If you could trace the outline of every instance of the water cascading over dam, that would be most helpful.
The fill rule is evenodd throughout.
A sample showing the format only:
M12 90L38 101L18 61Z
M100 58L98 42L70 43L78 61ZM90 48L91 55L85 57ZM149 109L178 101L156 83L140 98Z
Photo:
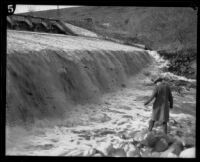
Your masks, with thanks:
M64 117L68 110L77 104L81 104L98 101L102 94L115 90L119 87L125 86L127 81L130 76L133 76L149 65L152 61L152 57L145 50L94 38L88 38L50 34L27 32L7 30L7 65L6 100L7 104L6 111L6 116L7 124L21 124L25 122L33 123L36 119L60 118Z

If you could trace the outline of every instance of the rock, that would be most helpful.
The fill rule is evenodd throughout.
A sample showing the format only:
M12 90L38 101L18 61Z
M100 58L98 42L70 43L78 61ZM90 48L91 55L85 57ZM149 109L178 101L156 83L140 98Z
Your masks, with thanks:
M180 153L179 157L182 158L195 158L195 149L196 151L195 147L187 149L186 149Z
M127 150L124 149L126 153L126 156L129 157L138 157L139 155L139 151L134 145L130 144L129 145L129 146Z
M176 140L172 135L168 135L167 134L166 139L168 143L168 145L169 145L173 144Z
M97 151L93 148L89 148L91 149L86 150L83 155L84 156L93 156L96 152Z
M168 144L166 140L167 139L162 138L157 142L156 143L154 149L154 150L158 152L162 152L166 150L168 148Z
M101 157L103 156L99 153L95 154L93 156L97 157Z
M166 156L172 158L177 158L178 156L176 154L170 153Z
M138 149L134 150L129 150L126 154L127 157L140 157L140 153Z
M135 131L129 131L126 133L126 137L129 138L134 138L137 132Z
M144 157L150 157L151 155L151 153L152 149L148 147L143 147L145 148L141 149L141 156Z
M183 150L183 146L181 142L179 141L175 142L174 145L173 143L171 147L173 151L171 152L177 155L179 155L182 150Z
M126 143L122 141L119 142L118 140L117 144L116 142L113 147L119 149L123 149L125 147Z
M145 139L145 140L142 141L142 145L143 144L150 147L154 147L156 143L159 139L158 135L157 137L155 133L156 132L151 132L149 133L148 133Z
M123 149L119 148L120 149L113 149L109 155L111 155L113 157L126 157L126 153Z
M183 149L182 143L179 141L174 142L166 151L165 151L161 153L160 157L168 157L168 154L171 153L172 153L178 156Z
M193 137L187 137L183 138L183 146L186 147L194 147L195 145L195 138Z
M101 152L106 156L108 156L110 152L114 149L112 143L108 142L104 142L100 143L100 145L95 147L96 150Z
M127 152L131 150L135 151L136 150L136 146L135 146L132 144L128 144L124 146L124 151Z
M129 144L128 144L124 146L124 150L126 153L129 149Z
M79 150L72 150L72 151L66 154L66 156L83 156L83 151Z
M133 133L133 140L136 141L142 141L146 139L144 138L146 138L148 134L148 130L144 129L140 131L136 131L134 135Z
M152 152L151 157L160 157L160 153L158 152Z

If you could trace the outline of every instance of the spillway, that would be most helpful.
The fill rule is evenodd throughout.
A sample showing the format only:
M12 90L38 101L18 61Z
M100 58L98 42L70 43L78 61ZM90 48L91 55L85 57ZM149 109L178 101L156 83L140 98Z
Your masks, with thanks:
M152 58L147 51L142 49L133 47L95 38L91 38L42 33L27 32L21 31L7 30L7 60L6 103L6 121L8 125L28 123L34 123L35 120L39 119L64 118L69 109L73 108L73 105L93 102L97 102L102 94L114 91L118 88L125 86L129 77L136 75L144 68L152 63Z

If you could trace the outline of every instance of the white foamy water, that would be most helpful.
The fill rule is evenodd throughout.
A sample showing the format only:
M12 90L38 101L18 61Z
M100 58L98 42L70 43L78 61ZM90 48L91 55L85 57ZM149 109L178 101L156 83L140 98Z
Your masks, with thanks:
M169 61L164 59L165 58L161 57L157 51L153 51L147 50L147 51L155 60L158 66L158 68L162 69L162 68L166 67L167 69L170 65ZM174 74L170 72L163 72L160 74L162 77L166 77L172 80L179 80L191 82L196 82L196 80L194 79L189 79L183 76L179 76Z
M151 116L152 105L144 106L146 99L151 95L153 88L152 86L145 86L145 82L151 82L149 78L141 72L130 79L130 83L125 88L120 88L116 91L108 93L103 95L98 103L91 103L78 105L69 108L65 119L55 120L56 121L42 119L37 121L28 131L20 127L6 128L6 155L57 156L94 156L89 150L93 148L97 149L100 148L102 143L114 144L114 148L120 148L120 146L125 141L120 136L124 134L146 130ZM114 51L113 58L123 52L134 51L134 48L127 46L122 46L116 43L114 48L114 43L106 41L97 41L87 40L77 37L65 37L61 39L60 35L59 38L54 35L47 35L33 34L33 36L27 34L25 37L19 34L10 35L10 41L13 45L8 46L16 50L15 46L17 46L19 51L35 47L35 42L37 41L39 49L52 47L58 50L62 49L68 53L70 49L74 50L77 49L81 50L79 56L72 52L66 56L76 63L83 57L87 58L88 62L93 60L88 53L83 53L84 49L91 50L96 49L96 51L105 50ZM174 96L175 109L182 111L186 109L190 111L193 110L196 101L194 93L183 96ZM191 137L195 129L191 126L195 126L195 117L191 117L187 115L178 115L174 114L171 118L179 123L183 123L181 132L189 132ZM155 59L155 65L148 67L148 71L156 73L159 69L168 65L167 61L160 57L156 51L148 51L151 56ZM109 62L109 58L100 53L96 56L102 55L104 57L97 57L98 62L93 64L98 64L102 58L102 65L98 67L108 67L108 69L115 67L123 67L118 64L118 59L114 59L116 63ZM138 57L133 58L133 53L129 53L133 61L129 65L134 65L131 69L137 64L138 68L144 65L145 61L142 62L142 51L137 50ZM170 134L174 135L178 127L170 127ZM54 96L59 95L60 100L62 97L59 91L54 91ZM122 62L128 58L122 59L124 57L118 57ZM122 69L120 73L123 77L125 73ZM151 59L147 54L146 61ZM49 38L57 40L55 41L51 40L47 41ZM108 72L102 68L103 73ZM16 40L22 40L22 42L16 42ZM28 42L34 46L27 45ZM56 103L61 103L59 99ZM59 63L60 66L54 68L60 68L61 64ZM56 44L52 44L52 42L57 42ZM85 83L91 83L86 80ZM120 53L116 53L116 51L120 51ZM69 68L73 70L77 68ZM52 53L48 54L52 56ZM154 128L158 130L160 128Z

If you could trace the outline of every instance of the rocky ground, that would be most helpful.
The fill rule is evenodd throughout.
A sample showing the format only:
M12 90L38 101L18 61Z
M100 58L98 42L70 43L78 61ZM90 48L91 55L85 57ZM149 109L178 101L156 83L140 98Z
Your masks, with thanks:
M104 95L99 103L80 105L78 105L68 112L69 117L62 121L51 121L55 124L52 126L49 121L41 120L31 127L29 131L18 127L7 127L6 155L36 155L59 156L101 156L124 157L169 157L173 158L180 157L195 157L195 149L196 101L196 88L192 87L188 89L184 88L183 87L181 95L178 91L173 91L174 103L174 107L170 112L170 120L168 124L168 134L167 136L162 133L162 128L160 124L156 123L155 127L151 133L147 132L148 125L151 115L152 104L146 107L143 104L151 94L153 89L152 78L161 73L159 68L163 62L158 59L152 66L130 79L128 86L123 86L115 92L109 93ZM170 75L176 82L180 79L178 76L177 80L172 74ZM185 79L186 82L190 82L190 80Z

